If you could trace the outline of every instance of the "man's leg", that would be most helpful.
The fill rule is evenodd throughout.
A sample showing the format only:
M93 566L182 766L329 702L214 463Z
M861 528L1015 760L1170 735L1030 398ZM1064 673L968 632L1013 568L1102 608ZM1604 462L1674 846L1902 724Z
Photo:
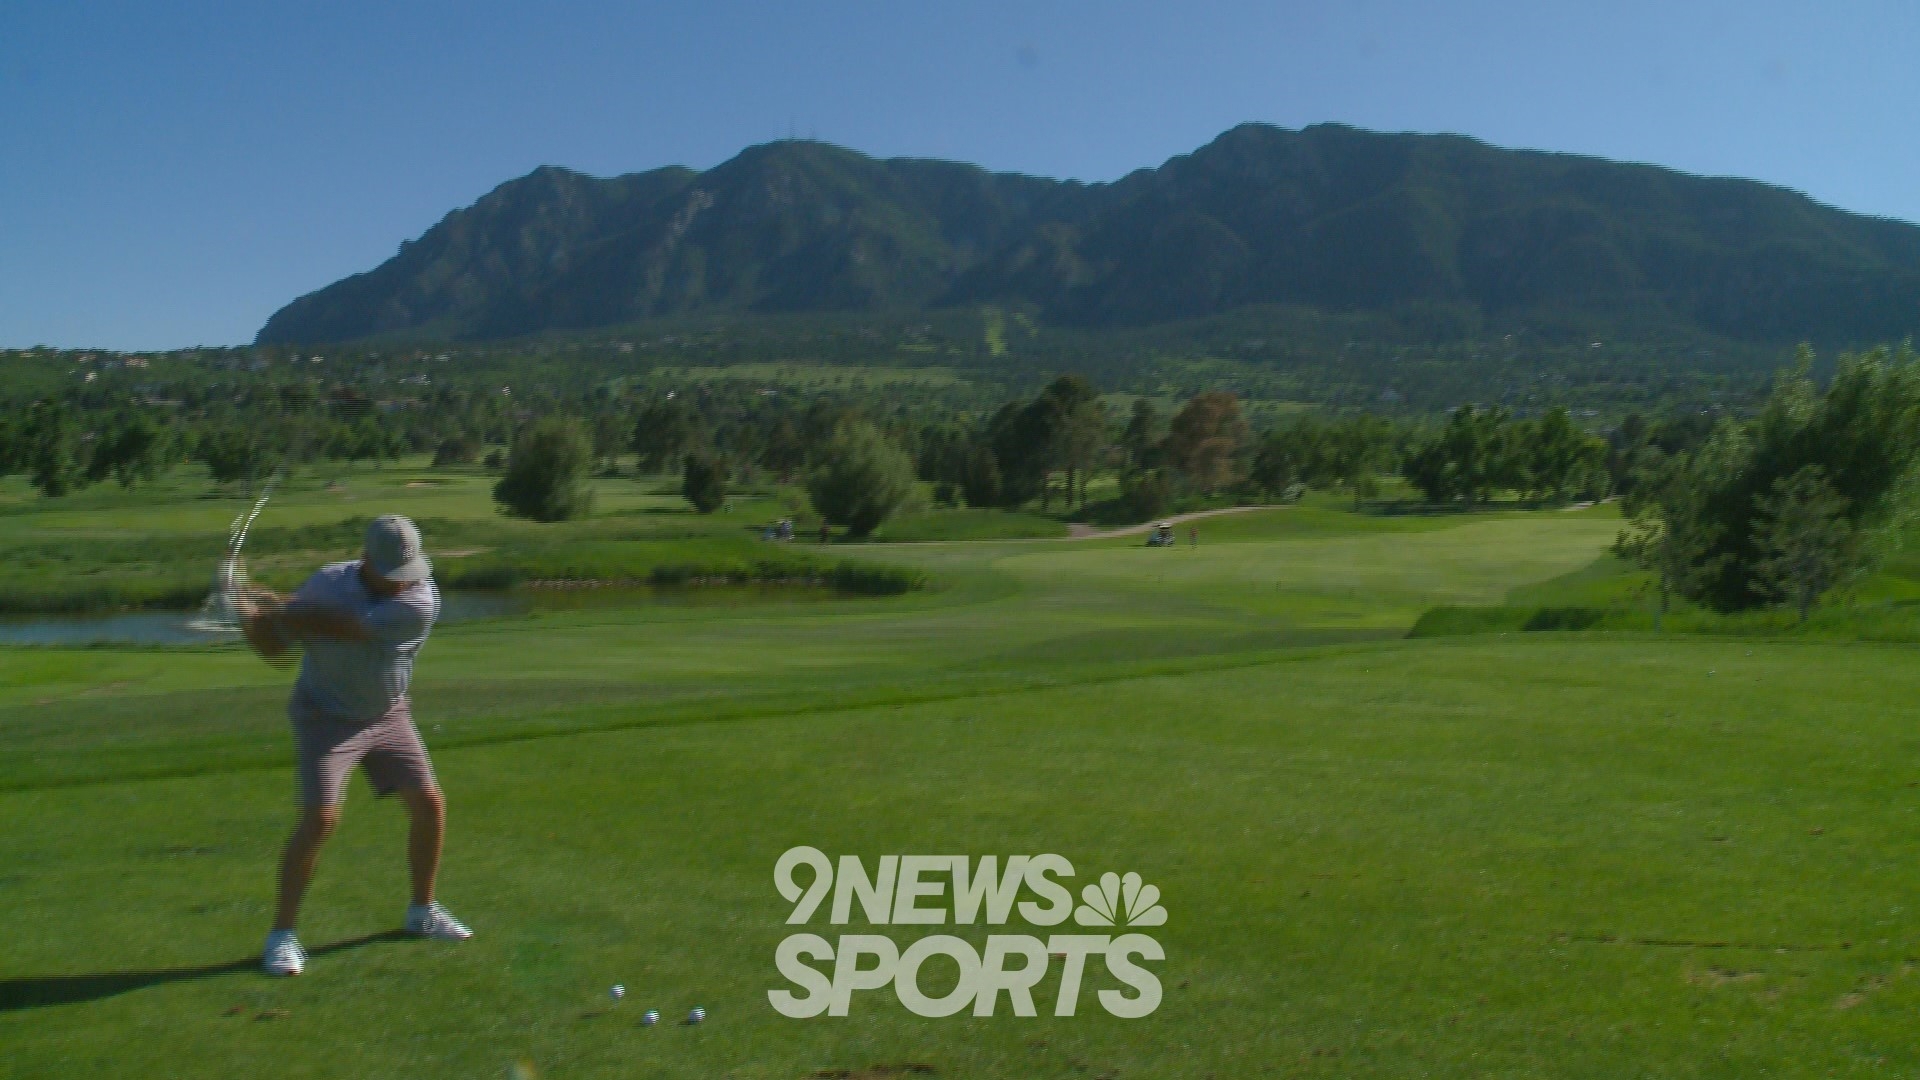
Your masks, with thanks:
M445 814L444 799L437 786L401 788L398 793L410 815L408 859L412 888L412 903L418 907L432 904L445 833Z
M404 702L373 728L375 743L362 762L378 791L398 794L410 813L408 856L413 896L405 921L405 930L416 935L445 940L466 940L473 933L435 901L435 890L445 831L445 803L425 748Z
M408 853L412 884L412 902L408 909L405 928L414 935L445 940L467 940L473 932L433 899L444 836L445 816L443 796L437 786L430 783L402 787L397 790L409 812L410 822Z
M353 740L353 728L295 715L293 719L298 782L301 795L302 817L285 844L279 869L277 904L274 923L263 950L262 967L270 974L282 976L299 975L307 959L293 931L321 849L338 824L345 776L360 752Z
M273 930L290 931L294 928L303 897L312 877L320 850L337 825L340 810L334 806L309 806L304 809L300 821L286 843L279 871L278 902Z

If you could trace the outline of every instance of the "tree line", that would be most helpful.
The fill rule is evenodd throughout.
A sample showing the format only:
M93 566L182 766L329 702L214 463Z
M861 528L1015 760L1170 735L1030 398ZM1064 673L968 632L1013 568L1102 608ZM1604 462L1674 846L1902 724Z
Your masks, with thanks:
M1600 498L1631 480L1629 463L1649 446L1679 449L1704 436L1704 428L1683 418L1651 422L1635 417L1604 437L1582 429L1563 406L1533 417L1515 417L1500 409L1464 406L1436 424L1399 421L1371 414L1302 411L1254 428L1235 394L1218 390L1198 392L1167 415L1153 399L1138 396L1115 404L1085 377L1072 373L1053 379L1031 398L1011 400L979 415L875 415L866 401L665 391L636 403L629 427L589 417L555 420L529 429L508 460L499 495L516 512L537 518L569 514L581 507L589 472L624 447L641 475L680 471L684 496L703 513L723 506L729 483L760 478L803 483L826 519L862 536L914 498L914 480L925 482L935 505L1027 509L1140 520L1176 509L1237 501L1292 501L1309 489L1349 492L1357 505L1379 498L1385 479L1399 473L1430 504L1468 508L1511 496L1547 503ZM1091 481L1098 475L1115 479L1100 504L1089 506ZM566 478L554 478L548 462L570 462Z
M612 380L560 389L530 378L521 386L498 384L499 373L446 371L440 382L385 399L369 371L335 364L335 381L214 368L214 376L125 388L102 382L0 402L0 474L21 474L49 498L101 483L138 486L192 460L218 483L251 483L277 470L430 453L440 466L485 462L501 474L497 493L510 511L542 519L577 515L587 509L587 477L631 469L649 476L674 472L695 509L717 511L732 486L764 480L800 483L826 519L860 536L928 491L934 504L1142 518L1229 501L1291 501L1309 490L1348 493L1357 505L1373 500L1396 475L1429 507L1469 509L1510 497L1547 505L1619 495L1629 522L1615 548L1651 573L1662 611L1681 598L1724 611L1781 603L1805 619L1823 597L1877 564L1911 509L1920 381L1909 347L1842 356L1827 384L1816 383L1809 352L1751 410L1684 408L1647 416L1632 413L1595 431L1562 405L1523 415L1493 405L1463 405L1441 417L1415 418L1327 408L1256 412L1229 390L1200 390L1175 403L1104 392L1082 374L1059 375L1028 396L982 408L919 387L800 392L736 378L668 389Z
M351 387L320 388L304 383L260 383L237 387L171 387L165 398L151 393L74 393L0 404L0 475L22 473L41 494L55 498L110 479L128 487L155 479L183 462L197 462L216 483L250 483L279 470L337 462L382 461L444 448L451 442L508 441L522 414L508 397L447 388L419 400L382 403Z
M697 507L719 506L728 483L807 480L833 452L884 447L907 456L907 477L928 483L936 505L1074 510L1086 506L1094 476L1117 479L1106 512L1141 517L1212 499L1287 499L1308 488L1348 490L1358 502L1376 497L1382 477L1399 472L1431 502L1473 505L1511 491L1542 499L1597 496L1623 480L1619 449L1578 428L1564 408L1518 420L1499 410L1465 406L1437 425L1357 412L1304 411L1253 427L1231 391L1199 391L1167 414L1151 397L1109 398L1086 377L1069 373L1046 383L1033 397L973 411L932 398L870 390L803 394L736 381L672 390L633 390L603 383L575 395L491 385L441 385L404 400L376 400L358 386L269 381L171 390L170 396L74 394L15 403L0 413L0 472L23 472L40 491L54 497L109 479L129 486L155 478L183 461L199 462L217 483L250 482L278 470L431 452L437 464L507 463L506 447L530 438L544 420L565 417L565 454L551 425L542 429L540 453L585 474L614 472L628 453L640 473L685 472L685 491ZM559 513L578 495L554 491L520 499L540 515ZM881 472L855 470L828 487L844 490L856 474L891 490L897 469L888 455Z
M1615 549L1652 573L1662 619L1674 598L1684 598L1723 612L1770 604L1786 605L1804 622L1823 596L1876 566L1899 539L1915 506L1915 479L1920 470L1920 361L1908 346L1840 357L1834 377L1823 390L1810 375L1814 357L1804 348L1795 367L1781 376L1763 406L1751 417L1722 419L1697 446L1670 451L1651 446L1633 460L1633 481L1623 501L1629 523Z

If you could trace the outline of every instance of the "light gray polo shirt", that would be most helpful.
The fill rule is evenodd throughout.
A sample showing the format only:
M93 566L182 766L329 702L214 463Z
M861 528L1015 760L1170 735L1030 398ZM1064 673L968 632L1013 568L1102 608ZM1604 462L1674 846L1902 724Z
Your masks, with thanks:
M365 642L313 641L305 646L290 708L295 715L367 724L385 715L405 698L410 684L413 661L441 610L440 597L431 579L421 581L386 599L371 596L359 577L360 561L356 560L327 565L314 573L294 595L291 602L326 607L360 619L373 637Z

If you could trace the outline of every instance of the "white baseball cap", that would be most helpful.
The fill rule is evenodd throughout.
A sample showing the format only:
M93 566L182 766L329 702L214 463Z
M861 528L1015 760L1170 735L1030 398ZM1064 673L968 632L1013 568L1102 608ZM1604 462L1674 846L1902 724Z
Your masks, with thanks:
M431 567L424 553L420 533L412 521L401 515L388 514L375 518L368 527L364 547L364 554L369 567L382 578L398 582L413 582L427 579L431 573Z

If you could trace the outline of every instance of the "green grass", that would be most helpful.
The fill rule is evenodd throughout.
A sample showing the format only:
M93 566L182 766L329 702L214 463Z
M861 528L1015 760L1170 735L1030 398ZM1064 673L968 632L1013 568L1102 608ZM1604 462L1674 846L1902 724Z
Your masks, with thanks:
M480 934L460 947L380 939L403 900L399 814L356 787L311 899L302 935L310 946L339 943L298 980L270 981L250 969L268 914L269 869L290 814L284 673L229 649L0 649L0 903L0 1039L9 1076L502 1076L521 1061L542 1077L796 1077L922 1064L947 1077L1906 1075L1920 1068L1908 1018L1920 992L1912 919L1920 673L1903 647L1780 635L1736 639L1630 632L1404 637L1424 611L1602 594L1619 574L1595 564L1618 525L1605 515L1551 511L1428 518L1356 516L1308 506L1211 520L1198 548L1020 540L828 549L927 573L937 587L884 599L589 608L442 628L421 660L417 708L452 805L444 897ZM788 907L772 888L773 860L794 843L838 853L1062 854L1086 877L1131 868L1164 891L1164 1004L1140 1021L1108 1018L1084 991L1078 1017L916 1019L881 994L857 996L850 1019L783 1020L766 1004ZM638 506L581 527L584 553L662 524ZM697 1003L711 1014L702 1027L639 1027L644 1007L679 1015ZM95 507L70 514L153 514L164 536L176 509Z
M594 516L558 525L515 520L499 514L489 494L494 478L477 469L432 469L416 461L302 474L281 486L247 540L245 552L255 582L290 588L319 562L353 556L367 520L381 512L404 511L420 523L444 582L455 587L493 587L546 579L588 579L617 582L697 579L783 581L835 575L840 551L805 543L812 531L803 493L787 487L748 488L734 493L725 512L697 515L679 495L677 478L596 478ZM159 484L126 492L100 486L60 500L34 500L13 489L0 502L0 613L196 607L205 596L232 521L253 504L239 488L217 488L192 469L183 469ZM995 511L951 510L920 513L888 523L887 539L937 540L1063 535L1065 526L1044 517ZM764 525L790 515L802 519L797 544L771 544L759 539Z
M1920 533L1905 536L1879 564L1824 599L1803 624L1792 610L1777 605L1733 612L1714 611L1675 597L1664 619L1656 620L1658 601L1652 576L1613 554L1603 554L1584 567L1564 575L1515 587L1499 603L1479 605L1443 604L1423 614L1411 631L1416 638L1466 634L1574 630L1649 631L1657 628L1665 632L1745 637L1803 636L1843 641L1920 642L1920 564L1911 556ZM1606 507L1574 513L1582 519L1605 520Z

